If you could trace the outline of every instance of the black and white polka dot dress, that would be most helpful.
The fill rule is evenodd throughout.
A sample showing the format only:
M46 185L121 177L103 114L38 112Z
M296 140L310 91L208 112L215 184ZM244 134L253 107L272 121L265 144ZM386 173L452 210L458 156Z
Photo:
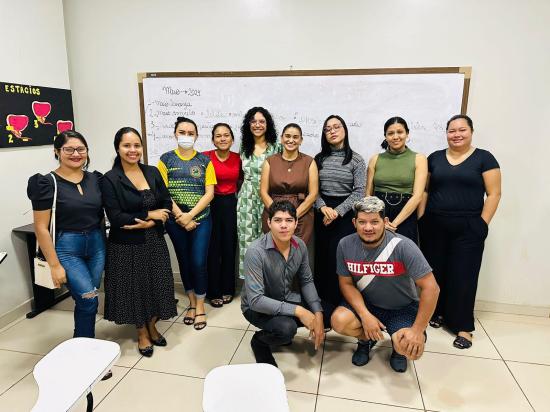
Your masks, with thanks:
M158 234L157 230L153 227L145 230L145 244L119 244L108 241L104 283L105 289L105 305L104 318L119 324L132 324L139 328L154 317L165 320L174 317L177 313L174 292L174 280L170 262L169 252L164 237ZM151 210L155 204L154 194L149 190L143 190L143 204L147 210Z

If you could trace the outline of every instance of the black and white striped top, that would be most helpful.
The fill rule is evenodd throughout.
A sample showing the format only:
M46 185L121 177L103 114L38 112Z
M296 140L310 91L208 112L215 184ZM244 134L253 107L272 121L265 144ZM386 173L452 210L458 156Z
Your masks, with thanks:
M360 200L365 196L366 176L366 165L364 160L360 154L353 152L351 161L347 165L342 165L345 155L344 149L332 150L330 155L323 160L322 167L319 173L319 195L314 205L318 209L326 205L322 196L337 197L345 197L345 200L334 209L340 214L338 215L343 216L352 209L354 203Z

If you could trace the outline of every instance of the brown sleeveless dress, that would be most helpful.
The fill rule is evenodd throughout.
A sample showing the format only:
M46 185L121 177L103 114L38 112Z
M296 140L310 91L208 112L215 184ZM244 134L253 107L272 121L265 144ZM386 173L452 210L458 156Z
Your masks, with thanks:
M314 158L300 152L298 158L292 161L283 160L282 154L275 154L266 159L270 166L269 184L269 188L268 192L273 201L284 200L290 201L297 208L304 201L308 194L309 176L309 168ZM294 235L299 237L307 244L311 237L313 230L313 224L314 220L313 207L308 212L298 220L298 225ZM262 215L262 229L265 234L270 230L267 224L268 213L265 208Z

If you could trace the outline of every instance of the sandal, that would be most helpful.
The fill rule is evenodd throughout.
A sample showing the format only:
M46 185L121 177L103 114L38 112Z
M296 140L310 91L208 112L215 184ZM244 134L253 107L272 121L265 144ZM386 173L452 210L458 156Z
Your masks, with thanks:
M211 299L210 301L210 305L215 308L217 308L222 307L224 303L225 303L223 299Z
M223 298L223 302L224 304L228 304L232 302L233 298L233 296L231 295L224 295Z
M471 347L472 345L472 341L462 336L457 336L455 340L453 342L453 346L459 349L467 349Z
M187 325L191 325L194 324L196 315L196 311L195 313L195 316L191 317L189 316L185 316L183 320L183 323ZM197 309L194 307L190 307L188 308L187 309L187 313L192 310L194 311Z
M207 325L207 322L205 321L201 321L199 322L195 322L194 325L194 329L196 330L200 330L204 329ZM206 317L206 313L202 313L200 314L196 314L195 317L202 316Z
M429 322L429 325L434 328L441 328L443 324L443 317L440 315L436 316L433 316Z

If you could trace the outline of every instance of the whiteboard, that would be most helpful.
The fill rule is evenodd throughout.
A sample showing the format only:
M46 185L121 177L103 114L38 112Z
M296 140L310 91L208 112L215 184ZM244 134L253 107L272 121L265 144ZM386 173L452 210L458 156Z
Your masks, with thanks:
M407 120L410 130L408 146L413 150L427 155L446 146L445 133L446 121L452 116L466 110L463 102L467 99L466 74L462 72L448 73L354 74L345 75L345 70L336 75L306 75L210 76L159 77L155 74L145 74L142 80L141 101L142 125L147 151L146 162L155 165L162 154L175 148L174 125L177 116L185 116L195 120L200 131L195 147L199 151L212 149L211 128L215 123L224 122L231 126L235 135L235 142L231 150L238 151L240 146L240 129L244 115L249 108L262 105L272 114L279 137L284 126L292 121L302 126L304 139L300 151L313 156L320 151L323 121L331 114L338 114L345 120L348 127L351 148L363 156L366 162L374 154L381 151L380 144L383 139L383 124L389 117L400 116Z

